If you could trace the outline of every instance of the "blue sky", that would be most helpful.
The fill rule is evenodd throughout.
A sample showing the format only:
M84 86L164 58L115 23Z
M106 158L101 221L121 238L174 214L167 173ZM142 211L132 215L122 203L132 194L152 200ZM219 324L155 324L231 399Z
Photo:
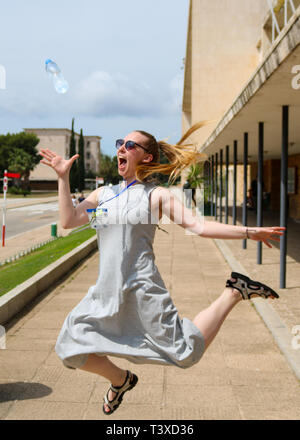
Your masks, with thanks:
M0 89L0 133L17 132L27 128L71 128L71 119L75 117L75 129L78 133L82 127L84 135L98 135L102 137L102 149L105 154L115 155L114 140L135 129L147 130L161 140L168 137L171 142L179 140L181 136L181 107L184 70L182 68L185 55L189 0L52 0L48 2L37 0L12 0L2 3L0 21L0 66L4 67L6 74L5 89ZM57 94L44 68L46 58L54 59L60 67L71 88L65 95Z

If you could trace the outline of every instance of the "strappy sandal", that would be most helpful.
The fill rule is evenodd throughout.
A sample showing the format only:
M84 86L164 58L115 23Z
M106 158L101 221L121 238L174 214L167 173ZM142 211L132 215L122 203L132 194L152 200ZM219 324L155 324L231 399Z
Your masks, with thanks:
M103 398L104 402L108 407L110 411L105 411L105 407L103 403L103 410L104 414L109 415L113 413L119 406L123 400L123 396L125 392L130 390L136 385L138 381L138 377L134 374L127 370L127 375L125 381L122 386L118 387L116 387L111 384L109 389L107 393ZM110 390L116 393L115 397L110 401L108 398L109 392Z
M231 277L235 281L227 280L226 287L230 287L234 288L240 292L244 300L250 299L252 295L258 295L264 298L274 297L275 298L279 298L278 294L268 286L264 284L257 281L254 281L242 274L236 272L232 272Z

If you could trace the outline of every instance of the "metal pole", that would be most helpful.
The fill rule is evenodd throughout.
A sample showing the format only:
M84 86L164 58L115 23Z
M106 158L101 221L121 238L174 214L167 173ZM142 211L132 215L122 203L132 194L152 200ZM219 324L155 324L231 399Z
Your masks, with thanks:
M236 191L237 171L237 142L235 139L234 143L233 160L233 206L232 213L233 221L233 225L236 225L236 217L237 219L236 210Z
M215 215L214 214L214 206L213 202L214 192L214 184L213 186L214 180L214 156L212 156L211 159L211 176L210 174L211 182L211 216Z
M217 191L218 183L217 179L218 175L218 153L216 153L215 156L215 220L217 220L217 205L218 189Z
M257 208L257 226L259 227L263 226L263 211L262 202L263 196L262 198L263 192L263 159L264 137L264 123L259 121L259 132L258 155L258 165L257 188L257 200L256 204ZM260 240L257 244L257 264L262 264L262 243Z
M284 5L284 26L286 26L287 22L287 0L285 0Z
M242 216L243 226L247 226L247 172L248 152L248 133L244 133L244 156L243 160L244 170L244 177L243 198L243 205ZM243 249L247 249L247 239L243 239Z
M8 187L8 181L7 174L7 170L4 171L3 186L3 197L4 195L3 202L3 206L2 225L2 247L5 247L5 242L6 224L6 194Z
M223 185L223 151L221 148L220 153L220 185L219 192L220 208L219 217L221 223L223 219L222 206Z
M228 224L228 182L229 164L229 147L227 144L226 149L226 168L225 187L225 223Z
M272 29L274 25L279 35L280 31L280 30L275 13L273 9L272 2L272 0L267 0L268 2L269 7L272 17ZM274 31L274 35L271 37L275 39L275 28ZM272 43L274 41L273 39Z
M294 14L296 10L295 6L293 2L293 0L289 0L290 5L293 13Z
M280 199L280 226L286 228L287 224L287 177L288 157L289 113L289 106L282 106L282 142L281 165L281 176ZM285 231L284 235L280 237L280 288L286 288L286 265L287 243L287 231Z

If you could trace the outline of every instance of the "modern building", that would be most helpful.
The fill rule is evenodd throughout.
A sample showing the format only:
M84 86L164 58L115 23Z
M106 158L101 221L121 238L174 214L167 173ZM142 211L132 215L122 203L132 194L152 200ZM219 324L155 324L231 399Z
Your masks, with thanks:
M212 189L212 213L219 221L228 221L228 203L232 200L230 210L235 225L237 198L239 192L243 211L243 224L247 224L247 197L252 184L256 184L257 226L261 225L264 197L270 210L279 213L281 226L286 226L288 218L300 219L300 48L300 0L209 0L190 0L185 70L182 122L183 133L200 120L214 120L210 124L194 132L190 138L209 159L209 177ZM285 285L286 234L281 240L281 261L280 288ZM220 197L220 191L223 187L226 197Z
M26 128L23 130L27 133L34 133L40 140L37 149L48 148L56 152L64 158L69 158L69 154L71 133L72 133L70 129L47 128ZM99 136L84 136L85 168L86 172L91 171L97 174L100 165L101 137ZM30 173L30 184L32 189L57 189L57 182L56 173L49 167L39 163L36 168ZM76 150L78 151L78 145L80 134L75 133Z

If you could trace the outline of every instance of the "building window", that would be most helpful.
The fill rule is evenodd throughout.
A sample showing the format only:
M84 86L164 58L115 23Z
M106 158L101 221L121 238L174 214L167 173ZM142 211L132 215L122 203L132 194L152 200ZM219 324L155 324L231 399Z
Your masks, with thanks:
M86 155L86 159L89 160L90 158L90 152L87 152Z

